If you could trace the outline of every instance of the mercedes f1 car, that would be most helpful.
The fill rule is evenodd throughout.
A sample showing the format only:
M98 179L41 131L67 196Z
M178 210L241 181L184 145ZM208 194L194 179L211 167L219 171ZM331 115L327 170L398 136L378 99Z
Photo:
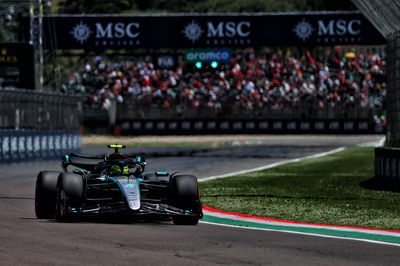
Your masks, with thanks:
M145 157L138 155L126 155L118 151L125 145L111 145L107 147L115 149L110 155L88 156L71 153L65 156L62 162L64 172L46 171L41 171L38 175L36 183L35 200L35 211L38 219L55 219L61 222L79 221L85 217L110 216L134 217L145 220L149 219L172 220L174 224L187 225L196 225L202 217L202 208L199 195L197 178L192 175L170 174L166 172L159 172L143 174L146 164Z

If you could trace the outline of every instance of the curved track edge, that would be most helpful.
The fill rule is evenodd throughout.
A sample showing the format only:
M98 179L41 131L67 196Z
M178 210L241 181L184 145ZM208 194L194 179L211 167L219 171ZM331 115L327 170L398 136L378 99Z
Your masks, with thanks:
M250 229L273 231L277 231L289 233L305 234L322 237L327 237L361 241L387 245L400 246L400 231L394 230L375 229L373 228L335 225L331 225L304 223L292 221L253 216L220 210L207 206L203 206L203 210L204 216L201 223L207 223L226 226Z

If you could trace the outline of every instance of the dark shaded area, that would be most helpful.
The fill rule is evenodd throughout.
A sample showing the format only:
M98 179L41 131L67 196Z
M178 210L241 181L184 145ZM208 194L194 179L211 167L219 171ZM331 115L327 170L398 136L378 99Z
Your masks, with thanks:
M99 216L87 217L82 217L75 221L71 222L64 222L60 224L67 224L75 223L78 224L88 223L103 224L127 224L125 225L134 224L145 224L162 225L162 224L171 226L172 224L171 219L164 218L159 216L149 217L141 217L129 215L117 214L110 215ZM46 220L40 220L44 223L55 224L59 224L55 219L50 219ZM27 218L20 218L23 219L29 219Z
M367 189L379 191L381 191L400 192L400 185L399 183L394 181L395 180L386 180L382 178L378 178L374 177L367 180L360 182L359 185L364 188Z
M4 199L17 200L34 200L34 198L32 197L28 197L12 196L0 196L0 200Z
M356 8L350 0L339 0L335 1L327 0L288 0L284 1L276 0L171 0L116 0L112 1L100 0L84 0L78 1L70 0L66 0L59 3L59 13L79 14L84 13L88 14L101 13L119 13L127 11L131 13L164 12L176 13L183 12L191 13L196 12L202 13L213 12L219 12L223 13L230 12L274 12L297 11L310 11L333 10L355 10Z

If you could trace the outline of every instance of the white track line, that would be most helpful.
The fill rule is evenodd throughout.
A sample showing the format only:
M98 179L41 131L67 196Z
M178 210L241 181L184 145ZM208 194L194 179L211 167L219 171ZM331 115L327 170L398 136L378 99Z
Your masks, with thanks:
M365 147L379 147L384 146L386 140L386 136L382 137L379 141L375 142L371 142L363 143L356 146Z
M339 148L318 154L297 158L278 162L263 166L255 168L243 170L238 171L221 175L212 176L203 178L198 180L199 182L203 182L211 180L219 179L242 174L268 169L279 166L289 163L299 162L304 160L318 158L322 157L339 152L345 150L345 147L341 147ZM376 147L381 146L384 144L386 137L382 137L379 141L375 142L370 142L362 144L357 145L359 146L369 146Z
M225 224L209 222L204 221L200 221L200 223L226 227L241 229L254 230L269 231L276 232L280 232L294 234L305 235L319 237L335 239L346 240L350 240L375 244L379 244L383 245L394 246L400 247L400 244L373 240L359 238L343 237L327 235L319 234L308 233L296 231L280 230L275 229L259 228L240 226Z
M248 173L268 169L286 164L298 162L309 159L318 158L332 154L345 150L344 146L336 149L329 151L321 153L303 157L298 158L294 159L286 160L259 167L250 169L242 170L236 172L220 175L213 176L200 179L199 178L199 182L201 182L218 179Z
M295 228L300 228L298 227L304 228L323 229L339 231L344 232L354 232L367 234L372 235L378 235L383 236L381 235L396 237L400 238L400 232L395 232L378 230L363 228L340 226L331 225L325 224L299 223L288 221L283 221L275 220L277 221L267 220L263 220L250 217L242 217L234 214L222 213L216 213L211 211L203 210L203 214L207 215L222 218L238 221L251 222L261 224L274 226L275 225L279 226L283 226Z
M208 177L198 180L201 182L223 178L237 175L244 174L251 172L259 171L283 165L289 163L299 162L304 160L318 158L339 152L345 150L344 146L336 149L329 151L317 154L289 160L282 161L259 167L251 169L248 169L226 174ZM274 229L256 228L239 226L224 224L201 221L201 223L234 228L239 228L253 230L271 231L278 232L283 232L288 233L315 236L327 238L358 241L385 245L396 246L400 247L400 244L379 241L373 240L363 239L344 237L333 236L308 233L293 231L278 230ZM382 146L385 140L385 136L377 142L372 143L368 143L357 145L360 146Z

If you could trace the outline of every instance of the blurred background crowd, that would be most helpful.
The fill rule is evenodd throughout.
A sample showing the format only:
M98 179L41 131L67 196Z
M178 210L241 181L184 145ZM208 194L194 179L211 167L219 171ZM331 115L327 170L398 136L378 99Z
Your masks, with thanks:
M87 103L106 109L110 107L110 101L115 100L119 105L130 99L135 99L145 105L155 105L163 109L170 109L180 105L211 110L217 114L225 107L236 107L236 109L249 110L266 107L278 109L301 105L308 102L314 103L321 109L331 106L349 107L355 106L379 108L383 106L386 93L385 70L385 61L377 54L365 54L353 52L344 53L339 49L326 49L323 55L314 56L308 51L294 55L290 50L275 50L259 54L250 48L232 55L231 63L220 65L217 69L208 68L200 70L180 60L174 69L160 69L155 67L150 59L113 62L100 56L86 62L81 66L79 71L72 74L62 87L63 93L82 94L87 95Z

